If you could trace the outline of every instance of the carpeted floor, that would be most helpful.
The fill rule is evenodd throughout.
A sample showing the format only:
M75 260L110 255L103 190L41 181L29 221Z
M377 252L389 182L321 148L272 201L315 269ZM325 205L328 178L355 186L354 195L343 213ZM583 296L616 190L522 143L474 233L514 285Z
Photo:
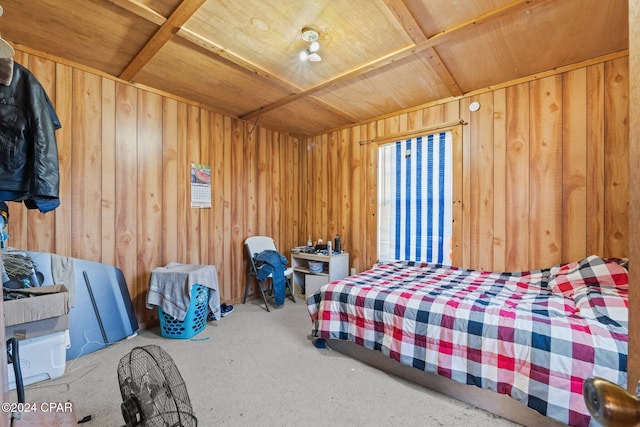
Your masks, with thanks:
M331 350L315 348L310 339L311 324L303 298L298 298L297 303L287 300L283 309L266 312L258 299L234 306L235 311L219 321L209 322L205 330L190 340L169 339L161 337L159 327L143 331L134 337L114 344L104 349L67 362L66 372L62 377L27 386L25 392L26 402L72 401L77 420L89 415L93 418L82 426L116 427L125 425L120 410L121 400L117 376L118 361L135 347L150 344L158 344L173 358L185 382L199 426L462 426L495 427L516 425L509 421L383 372ZM14 391L10 396L16 402Z

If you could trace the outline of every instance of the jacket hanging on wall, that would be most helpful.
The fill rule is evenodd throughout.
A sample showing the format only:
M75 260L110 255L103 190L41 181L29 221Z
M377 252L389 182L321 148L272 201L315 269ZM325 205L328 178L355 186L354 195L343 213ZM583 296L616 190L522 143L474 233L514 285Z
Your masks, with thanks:
M0 201L22 201L28 209L38 209L44 213L59 207L59 160L55 132L61 125L53 106L43 87L31 72L11 58L1 58L0 67L12 67L11 79L9 84L5 81L0 84Z

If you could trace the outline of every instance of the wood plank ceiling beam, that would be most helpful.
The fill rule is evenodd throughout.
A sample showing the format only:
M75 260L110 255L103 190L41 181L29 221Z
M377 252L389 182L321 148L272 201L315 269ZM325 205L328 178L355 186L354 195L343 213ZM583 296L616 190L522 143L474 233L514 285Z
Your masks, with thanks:
M251 73L265 78L294 95L298 93L302 93L302 89L284 80L264 69L239 56L234 54L222 46L182 26L175 35L177 35L192 43L201 47L231 64ZM326 108L340 115L353 122L357 122L358 118L343 110L340 110L318 98L314 98L314 101L322 105Z
M396 51L368 63L364 64L305 90L305 91L293 94L241 116L240 119L249 119L282 106L300 98L305 97L336 84L340 83L403 59L434 47L447 41L462 37L466 31L476 27L499 19L505 16L519 12L536 5L555 0L517 0L502 7L462 23L449 29L442 31L419 43ZM448 74L448 69L446 72L436 63L440 60L437 54L427 61L436 66L435 70ZM450 85L456 83L447 80Z
M156 24L156 25L161 26L168 20L166 18L149 7L135 0L108 0L112 3L136 15Z
M291 93L272 103L240 116L244 120L251 119L302 98L311 96L324 89L370 72L406 58L423 52L426 61L443 80L454 97L464 94L435 50L438 45L464 36L466 31L546 2L558 0L516 0L499 8L437 33L430 37L426 35L410 12L403 0L385 0L386 5L396 17L415 44L408 46L361 65L304 90L278 78L265 70L238 56L209 40L187 29L182 26L206 0L184 0L169 18L159 24L165 18L135 0L109 0L139 16L158 24L160 28L120 75L121 80L131 81L142 68L162 47L171 37L175 34L248 71L263 76Z
M418 45L427 42L428 38L423 29L406 5L405 0L385 0L387 7L396 17L398 21L415 44ZM455 79L437 53L434 47L425 48L424 56L428 64L447 86L449 93L453 96L461 96L462 92Z
M202 5L207 0L183 0L166 21L160 27L119 76L119 78L125 81L132 81L137 73L143 68L172 37L177 31ZM145 12L146 8L138 8L139 11ZM136 3L130 1L131 6Z

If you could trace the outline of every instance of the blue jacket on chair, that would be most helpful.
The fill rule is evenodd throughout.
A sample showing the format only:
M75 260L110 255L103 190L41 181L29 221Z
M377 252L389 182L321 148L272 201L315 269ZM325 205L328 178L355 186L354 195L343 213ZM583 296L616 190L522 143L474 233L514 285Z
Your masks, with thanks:
M277 306L284 304L285 294L285 278L284 274L288 261L286 257L274 250L264 250L255 256L255 260L258 264L257 267L256 276L259 280L264 281L272 274L272 283L274 292L275 304Z

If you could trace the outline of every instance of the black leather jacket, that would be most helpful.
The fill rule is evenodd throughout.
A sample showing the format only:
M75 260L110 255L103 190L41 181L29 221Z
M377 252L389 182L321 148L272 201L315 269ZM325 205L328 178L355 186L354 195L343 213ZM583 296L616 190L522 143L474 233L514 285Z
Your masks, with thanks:
M21 65L14 62L13 78L9 86L0 85L0 200L23 201L26 207L32 209L37 208L43 213L59 207L59 163L55 131L61 127L59 120L49 98L39 82L31 72Z

